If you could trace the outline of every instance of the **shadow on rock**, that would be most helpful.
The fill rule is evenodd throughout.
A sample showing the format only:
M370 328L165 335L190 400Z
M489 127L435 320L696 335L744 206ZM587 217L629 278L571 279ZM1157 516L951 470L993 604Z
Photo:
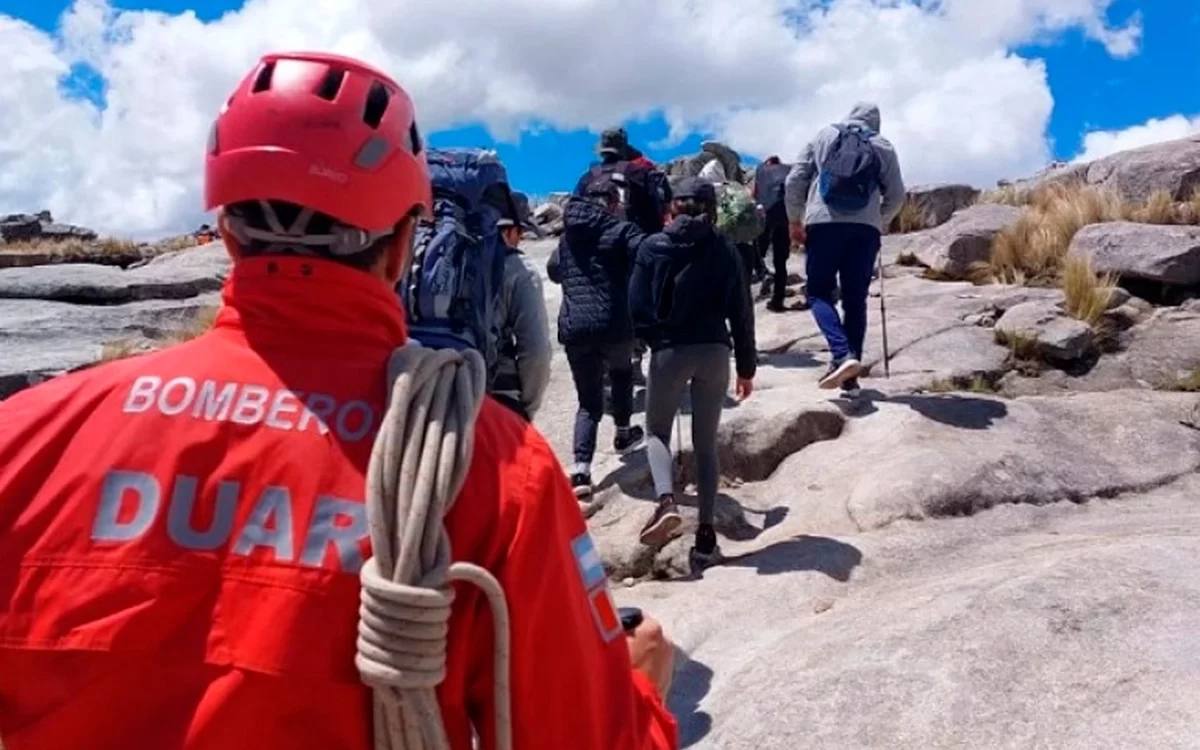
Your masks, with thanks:
M760 354L759 363L782 369L793 368L820 368L823 363L810 353L803 351L780 351Z
M951 394L939 395L888 395L872 389L862 391L858 398L836 398L830 401L848 418L861 418L879 412L875 402L893 403L906 405L927 418L956 428L978 430L990 428L998 420L1008 416L1008 407L1000 400Z
M957 428L979 430L989 428L998 420L1007 416L1008 410L1006 405L999 400L956 395L910 396L892 396L882 400L894 403L905 404L927 418Z
M850 544L831 538L804 535L770 546L765 549L740 558L732 558L725 561L725 565L737 567L754 567L760 575L775 575L788 572L811 571L819 572L840 582L848 581L853 570L861 563L863 556L860 550Z
M712 727L712 717L699 709L701 701L709 694L714 673L708 666L692 658L681 649L677 647L673 681L667 704L679 723L681 748L686 748L694 745L708 735Z

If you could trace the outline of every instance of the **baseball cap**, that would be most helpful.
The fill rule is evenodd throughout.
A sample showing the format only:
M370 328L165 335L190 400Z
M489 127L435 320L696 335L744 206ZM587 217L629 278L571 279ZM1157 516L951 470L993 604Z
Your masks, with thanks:
M618 127L604 130L601 135L598 150L599 153L614 153L619 155L624 154L628 147L628 136L624 128Z
M500 229L518 225L525 229L535 232L539 237L543 234L533 219L532 212L528 198L524 193L517 191L511 191L512 200L517 212L517 217L505 216L498 220L496 224Z
M702 178L696 177L686 177L679 181L673 190L673 197L680 199L688 198L710 203L716 203L716 190L712 183Z

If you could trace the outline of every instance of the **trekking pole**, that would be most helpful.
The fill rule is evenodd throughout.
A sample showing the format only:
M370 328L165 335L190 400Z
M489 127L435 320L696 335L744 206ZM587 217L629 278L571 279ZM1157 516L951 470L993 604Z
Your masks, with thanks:
M882 253L879 253L878 261L880 290L880 304L881 314L882 336L884 360L885 378L890 379L890 359L887 330L887 318L884 288L884 269L882 261Z
M682 450L682 412L681 407L677 409L676 417L675 434L676 449L674 458L676 482L680 487L678 488L682 491L683 475Z

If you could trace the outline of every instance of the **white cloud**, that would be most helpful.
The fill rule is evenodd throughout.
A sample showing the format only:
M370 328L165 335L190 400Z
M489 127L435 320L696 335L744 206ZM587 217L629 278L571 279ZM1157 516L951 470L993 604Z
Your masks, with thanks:
M1190 118L1178 114L1163 118L1153 118L1142 124L1119 130L1093 131L1085 134L1082 153L1074 160L1078 162L1092 161L1119 152L1167 141L1183 138L1200 133L1200 116Z
M1049 158L1044 134L1053 102L1042 62L1015 56L1011 48L1077 28L1117 57L1134 53L1140 41L1140 18L1114 28L1104 17L1111 0L724 0L326 0L249 0L241 9L206 24L191 14L114 10L101 0L76 0L54 37L0 14L0 37L5 39L0 96L0 211L48 208L62 218L109 231L140 235L190 227L199 220L203 144L211 118L238 80L264 50L287 48L318 48L359 56L395 74L415 99L425 131L480 120L502 137L513 137L525 124L594 129L661 110L667 114L673 138L700 129L750 154L793 154L823 124L844 115L857 99L874 99L883 109L885 133L896 143L910 182L952 179L981 183L1037 169ZM79 61L93 66L105 78L107 109L63 96L57 82Z

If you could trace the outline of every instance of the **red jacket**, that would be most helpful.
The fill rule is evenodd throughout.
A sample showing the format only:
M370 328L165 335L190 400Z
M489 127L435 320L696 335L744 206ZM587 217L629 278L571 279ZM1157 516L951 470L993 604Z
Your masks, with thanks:
M383 284L358 271L318 260L259 258L239 262L224 290L224 304L213 331L184 345L59 378L0 402L0 735L9 750L144 748L369 750L371 727L369 696L354 667L359 565L369 553L363 502L365 469L384 403L385 362L407 335L397 300ZM634 671L581 515L556 458L537 432L489 398L478 419L474 459L464 490L447 521L455 558L475 562L495 572L508 594L512 624L514 742L521 749L640 750L677 747L677 727L647 679ZM454 601L447 678L438 693L454 750L471 748L471 721L493 748L492 641L489 611L480 591L462 584Z

